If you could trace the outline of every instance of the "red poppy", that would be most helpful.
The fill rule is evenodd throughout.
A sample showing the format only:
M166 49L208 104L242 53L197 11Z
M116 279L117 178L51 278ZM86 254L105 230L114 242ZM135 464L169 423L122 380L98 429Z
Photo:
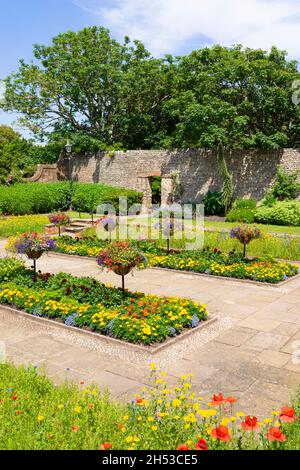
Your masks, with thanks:
M226 399L221 392L219 395L213 395L212 400L213 404L217 406L219 406L223 404L224 403L226 403Z
M14 401L15 401L19 398L15 395L14 395L10 398Z
M139 404L143 403L144 399L142 398L137 398L136 401L137 404Z
M286 441L286 437L278 427L271 427L268 432L267 435L268 440L271 441L284 442Z
M176 450L185 451L191 450L190 447L189 448L186 444L182 444L178 446Z
M16 410L15 414L16 412L16 415L19 415L23 412L20 410Z
M217 428L212 430L211 435L214 438L224 442L229 442L231 438L229 430L226 426L222 426L222 425Z
M95 406L91 403L90 403L87 405L89 410L90 409L91 409Z
M257 421L258 421L256 417L253 417L247 416L242 424L243 429L246 431L257 430L258 428Z
M296 414L294 409L290 407L282 407L280 415L280 419L285 422L291 423L297 420Z
M234 397L232 396L229 397L227 397L226 400L228 403L233 404L238 400Z
M73 430L71 431L76 433L80 428L79 426L73 425L71 429Z
M206 440L204 439L200 439L196 445L196 450L202 451L206 451L208 450L208 446Z
M82 379L80 382L80 385L83 385L85 383Z
M109 442L104 442L100 447L101 450L110 450L112 448L112 444Z

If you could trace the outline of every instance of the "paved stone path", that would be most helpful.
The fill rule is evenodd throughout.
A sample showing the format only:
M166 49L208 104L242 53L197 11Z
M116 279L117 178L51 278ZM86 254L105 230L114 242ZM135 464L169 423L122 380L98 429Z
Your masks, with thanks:
M239 397L239 407L250 413L261 415L268 413L275 407L288 403L300 384L300 364L295 363L295 347L300 350L300 279L295 279L280 287L255 285L224 279L216 279L189 274L156 270L136 271L134 277L127 275L127 285L128 289L164 295L185 296L206 303L210 313L219 315L222 320L227 319L227 326L218 330L217 336L196 348L183 350L182 357L168 363L164 367L172 383L183 374L194 372L195 390L205 396L221 392ZM7 319L0 307L0 341L5 342L8 359L18 363L31 363L43 367L51 378L58 383L66 378L96 382L102 387L109 387L113 396L123 399L128 399L143 386L149 385L149 367L143 364L131 363L112 355L92 351L83 345L79 346L24 328L20 324L16 330L13 323ZM120 278L112 273L101 273L93 260L53 254L43 255L38 264L40 269L45 272L67 272L80 276L93 276L104 282L120 285ZM3 248L4 242L0 241L0 256L4 254ZM159 354L155 361L159 363Z

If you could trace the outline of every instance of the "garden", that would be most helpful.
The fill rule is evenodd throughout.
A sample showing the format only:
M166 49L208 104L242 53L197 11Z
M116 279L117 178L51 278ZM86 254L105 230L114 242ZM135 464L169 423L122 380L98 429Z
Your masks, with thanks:
M145 254L148 267L157 267L225 277L250 280L260 282L278 283L296 275L299 267L288 262L279 262L268 254L258 257L247 257L243 252L251 241L256 239L257 244L264 243L268 250L268 238L265 242L259 239L261 235L258 230L247 226L240 226L233 230L230 236L226 239L227 251L219 249L220 244L210 246L206 244L203 250L194 250L175 249L168 252L164 246L165 240L143 240L131 242ZM56 250L61 253L73 255L97 257L108 243L103 240L98 240L96 236L75 238L64 236L58 239L56 243ZM248 243L243 243L243 236L250 236ZM241 244L238 238L242 238L243 249L240 248ZM246 230L246 235L242 232Z
M193 392L192 374L183 375L177 385L170 385L164 371L157 370L155 363L151 363L151 389L143 389L135 394L128 404L117 403L110 398L107 391L100 391L97 387L87 384L82 380L78 385L67 383L57 387L35 366L17 368L8 364L0 364L0 380L1 384L0 397L0 449L55 450L96 450L100 451L121 450L175 450L182 451L237 450L285 450L298 449L300 445L299 419L300 405L299 395L295 400L293 406L284 406L274 410L267 416L259 418L244 412L238 407L238 397L215 394L207 401Z
M0 303L12 306L38 317L44 317L62 322L68 326L83 328L126 341L146 345L158 343L181 334L185 330L195 328L202 322L206 320L208 315L205 306L184 298L172 298L141 294L106 286L93 278L84 277L80 278L63 273L56 275L38 273L34 278L31 270L24 267L22 262L14 258L2 258L0 262Z

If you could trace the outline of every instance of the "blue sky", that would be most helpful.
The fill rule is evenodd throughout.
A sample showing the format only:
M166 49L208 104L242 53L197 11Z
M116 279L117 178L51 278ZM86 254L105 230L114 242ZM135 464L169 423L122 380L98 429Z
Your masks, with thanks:
M77 30L87 26L96 24L108 27L117 39L122 39L126 34L133 38L141 39L155 56L160 56L166 53L183 54L200 47L217 43L227 46L236 43L251 47L260 47L268 50L273 44L289 51L290 58L300 59L299 35L300 27L300 0L0 0L0 79L17 68L19 59L23 58L28 62L32 57L32 43L50 44L53 36L68 30ZM16 117L0 112L0 123L11 123Z

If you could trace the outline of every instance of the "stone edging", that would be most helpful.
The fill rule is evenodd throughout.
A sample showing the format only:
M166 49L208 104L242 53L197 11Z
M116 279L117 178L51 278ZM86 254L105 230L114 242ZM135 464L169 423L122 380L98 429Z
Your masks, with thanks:
M296 275L289 278L283 281L276 283L261 282L247 279L242 279L230 277L223 276L219 276L208 274L202 273L198 273L194 271L176 270L177 269L158 267L151 267L146 269L156 270L160 270L166 272L181 273L187 275L201 277L208 279L212 279L225 280L231 282L240 283L264 287L272 287L279 288L292 281L300 278L300 272ZM74 254L70 254L57 252L50 252L46 254L57 256L70 257L70 256L79 259L92 260L95 258L88 256L83 256ZM298 264L298 262L288 261L285 260L281 262L288 262L291 264Z
M160 352L177 343L189 340L192 335L218 321L219 316L212 315L208 320L200 322L200 323L196 328L188 330L176 337L167 340L163 343L156 346L144 346L131 343L97 333L66 325L47 318L37 317L24 311L13 308L4 304L0 304L0 309L6 310L11 315L19 320L21 318L27 322L40 324L38 325L48 332L63 331L69 336L73 343L79 343L81 339L94 343L112 346L123 349L128 352L148 354L152 356Z

